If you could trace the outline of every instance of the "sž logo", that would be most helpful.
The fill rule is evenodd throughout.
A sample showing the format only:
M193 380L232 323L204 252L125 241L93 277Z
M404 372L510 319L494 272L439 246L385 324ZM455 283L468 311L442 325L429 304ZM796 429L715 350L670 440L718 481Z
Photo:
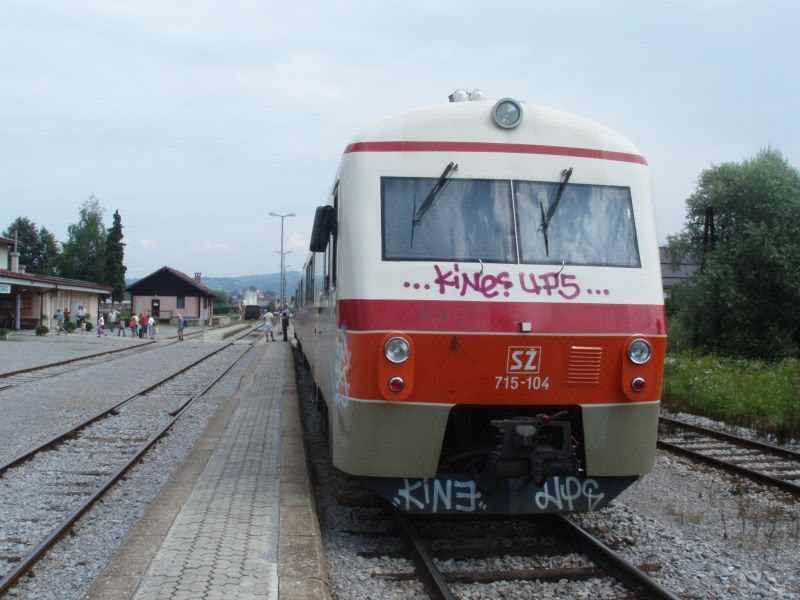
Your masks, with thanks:
M507 373L539 373L541 362L541 347L532 347L512 346L508 348L507 367Z

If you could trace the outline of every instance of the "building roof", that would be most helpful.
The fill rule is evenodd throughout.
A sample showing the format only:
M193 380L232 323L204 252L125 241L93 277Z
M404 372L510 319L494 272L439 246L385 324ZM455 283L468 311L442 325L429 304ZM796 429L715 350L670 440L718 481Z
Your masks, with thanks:
M662 276L662 285L665 290L669 290L678 282L691 278L698 269L698 265L692 261L689 257L685 257L685 260L679 264L673 262L667 246L661 246L659 248Z
M13 247L14 243L14 241L12 238L8 238L3 236L0 236L0 244L11 246ZM19 246L22 246L22 244L18 243Z
M188 275L176 269L165 266L142 278L130 285L125 289L133 294L137 294L137 288L147 287L146 283L153 280L157 276L161 274L166 274L171 275L197 290L201 296L215 297L217 293ZM163 296L168 294L159 294Z
M47 286L66 288L80 288L101 293L110 293L112 289L111 286L86 281L50 276L39 275L30 273L20 273L4 269L0 269L0 279L11 280L16 284L23 284L26 282L33 284L44 284ZM36 287L42 287L41 285Z

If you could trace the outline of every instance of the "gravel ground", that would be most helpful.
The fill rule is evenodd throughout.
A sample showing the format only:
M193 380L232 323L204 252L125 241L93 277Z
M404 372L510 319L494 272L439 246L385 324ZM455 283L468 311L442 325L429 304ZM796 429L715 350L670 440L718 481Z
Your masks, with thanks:
M575 517L577 521L593 530L627 559L638 564L659 564L661 569L653 574L663 584L687 598L797 598L800 593L800 507L793 496L689 461L659 450L655 470L638 481L611 506L601 511Z
M145 388L180 368L188 365L216 349L220 345L188 340L182 343L162 347L117 361L110 358L108 362L43 380L37 381L0 391L0 441L0 462L4 462L33 447L98 412Z
M125 535L133 528L174 470L186 456L214 412L225 399L235 393L245 372L257 357L257 349L251 352L230 371L210 392L200 399L184 414L170 433L149 451L145 459L130 471L127 476L81 519L71 535L61 540L35 568L35 576L24 578L20 585L9 593L10 598L72 600L81 598L93 581L120 546ZM153 405L164 399L154 394L144 402L146 412L152 412Z

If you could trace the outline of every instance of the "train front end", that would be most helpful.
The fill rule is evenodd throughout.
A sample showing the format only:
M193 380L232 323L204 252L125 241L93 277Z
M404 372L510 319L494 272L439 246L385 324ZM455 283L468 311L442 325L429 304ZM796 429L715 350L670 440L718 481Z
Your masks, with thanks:
M598 510L653 467L666 337L660 269L647 162L629 141L609 129L564 113L511 101L509 106L482 101L454 103L411 112L378 124L348 146L340 170L338 220L338 287L336 291L336 338L329 408L334 466L359 477L399 508L412 513L513 514Z

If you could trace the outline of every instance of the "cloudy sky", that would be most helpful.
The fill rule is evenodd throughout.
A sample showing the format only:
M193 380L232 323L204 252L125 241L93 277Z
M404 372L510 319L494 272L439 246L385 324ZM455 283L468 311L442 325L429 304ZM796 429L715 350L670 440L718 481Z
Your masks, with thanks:
M580 114L621 131L639 146L651 165L660 238L677 231L683 222L684 204L700 171L712 164L746 158L768 144L779 149L795 165L800 165L800 70L797 66L799 9L797 3L694 0L667 2L534 2L530 1L272 2L249 0L1 0L0 5L0 229L24 214L64 238L81 202L94 193L110 213L119 208L125 228L129 276L141 276L164 264L209 275L236 275L278 271L279 221L267 213L296 211L298 217L287 220L288 264L299 269L305 256L314 207L324 200L343 148L358 129L389 114L444 100L455 87L480 88L491 98L510 96Z

